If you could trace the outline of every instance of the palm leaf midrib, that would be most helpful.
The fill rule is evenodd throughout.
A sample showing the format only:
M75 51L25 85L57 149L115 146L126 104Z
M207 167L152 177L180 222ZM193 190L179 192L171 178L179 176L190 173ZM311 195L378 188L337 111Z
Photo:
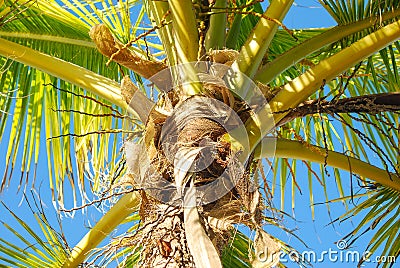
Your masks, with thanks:
M40 34L26 33L12 32L0 31L0 37L6 38L9 39L16 39L19 41L30 39L29 40L43 41L57 43L65 44L74 45L91 48L95 48L95 47L94 43L88 40L76 38L72 38L64 37L56 35Z

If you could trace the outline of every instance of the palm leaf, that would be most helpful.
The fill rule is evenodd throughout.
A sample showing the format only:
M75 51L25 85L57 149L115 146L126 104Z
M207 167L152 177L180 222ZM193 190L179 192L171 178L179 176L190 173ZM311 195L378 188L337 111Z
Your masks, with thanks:
M372 1L374 0L366 1L346 1L342 0L338 1L328 0L319 0L322 6L326 8L330 15L336 20L338 24L350 23L363 18L372 14L379 13L389 12L398 7L399 6L399 2L395 0L381 1Z
M67 246L64 242L62 234L54 229L48 221L45 215L41 213L32 212L36 220L37 225L36 228L41 229L41 234L34 230L32 224L24 221L13 212L3 203L2 203L5 208L25 232L26 233L22 233L7 223L2 221L3 226L21 243L21 247L13 244L2 238L0 238L0 252L2 253L1 260L16 267L54 267L62 265L67 257Z
M297 119L280 128L279 135L296 140L302 140L331 149L346 152L368 162L369 149L380 153L383 167L387 167L388 171L395 171L397 160L398 150L396 144L397 138L388 132L396 125L397 115L389 113L385 118L380 115L356 115L349 117L343 114L341 118L333 117L343 124L334 123L331 116L316 115L301 119ZM398 58L398 41L392 45L375 54L367 60L362 62L358 69L352 69L346 72L340 77L330 83L309 99L327 98L327 99L365 95L380 92L397 92L398 77L397 72ZM331 14L336 14L335 19L341 24L346 24L378 14L382 16L386 12L390 13L398 8L398 1L385 1L385 6L376 4L376 0L361 4L355 2L335 1L324 1ZM329 50L323 49L312 54L307 60L315 64L319 61L345 47L348 43L357 40L370 32L370 30L366 30L353 35L348 41L340 40L332 45ZM287 73L283 73L272 82L279 85L292 77ZM353 131L358 128L365 130L374 141L365 139ZM297 64L291 70L295 70L295 75L309 68ZM343 197L344 193L340 176L337 176L339 195ZM337 133L345 133L343 138ZM384 151L377 147L383 145ZM386 22L380 22L381 26ZM377 128L377 132L371 130ZM326 169L321 165L322 170ZM311 175L311 169L308 174Z
M241 232L237 232L233 235L233 239L229 242L229 246L226 248L222 254L222 263L224 267L252 267L248 256L248 252L252 249L250 249L251 240L247 237Z
M22 156L22 167L21 186L26 185L33 166L37 165L39 148L42 135L41 127L44 123L46 128L45 137L51 139L47 144L49 174L52 190L57 192L62 207L64 198L62 189L66 177L74 188L77 182L84 199L87 189L86 177L91 181L91 190L98 193L109 189L110 182L119 178L110 175L113 170L123 170L123 159L117 154L118 138L102 130L121 128L126 122L117 117L125 112L105 100L94 96L75 86L18 63L2 58L0 64L4 70L1 75L0 116L0 139L8 139L6 172L1 186L5 187L17 162L18 155ZM89 2L73 1L38 1L37 5L16 8L13 19L1 25L0 36L73 63L119 82L120 74L115 64L106 65L106 59L97 52L87 33L91 26L102 23L108 26L119 41L125 44L134 38L139 30L148 30L142 24L146 19L143 8L138 5L138 1L121 1L115 6L112 1ZM358 114L350 115L334 115L335 122L331 122L332 116L320 114L286 123L279 130L279 136L308 144L318 145L328 150L336 150L375 165L368 156L373 153L379 156L384 169L397 175L398 155L398 136L389 130L397 129L398 121L396 112L384 115ZM393 92L398 90L399 78L398 74L399 44L395 43L360 63L356 68L352 68L311 96L310 100L323 99L331 101L338 99L380 92ZM359 232L364 225L374 219L373 226L383 219L387 220L377 230L369 249L375 251L387 241L382 253L398 254L399 243L395 240L399 219L389 213L385 214L379 206L383 203L379 200L392 200L393 192L388 192L378 186L378 195L376 200L369 200L361 207L365 209L373 208L352 234ZM343 1L321 1L340 26L398 9L398 1ZM310 69L310 65L314 65L347 47L377 28L371 27L338 40L329 46L322 45L298 64L292 64L270 84L275 87L280 86ZM290 35L285 31L278 31L269 48L265 61L272 61L301 42L327 29L307 31ZM287 186L291 180L292 209L297 189L296 172L300 167L295 160L282 159L275 162L272 190L277 190L277 185ZM163 58L163 51L158 40L167 40L166 36L154 37L150 43L138 39L132 48L135 53L151 58ZM326 175L334 177L339 198L345 205L346 191L338 170L328 171L325 163L320 165L322 185L326 201L333 197L328 196ZM237 43L229 44L235 48L241 48L260 18L249 12L242 18L240 32L231 34L239 36ZM13 255L23 262L23 256L17 254L20 249L4 241L7 255ZM315 182L310 178L316 173L311 169L315 166L308 166L310 204L314 199L312 195ZM122 251L121 256L128 254L127 262L133 265L137 259L137 251ZM244 251L235 251L232 263L242 266L248 265L239 255ZM261 4L257 2L244 10L259 14L263 12ZM281 207L285 207L287 188L281 186ZM4 15L6 8L21 3L8 1L0 11ZM136 11L138 15L132 27L131 11ZM46 246L41 240L28 231L42 247ZM46 239L54 239L55 235L46 231ZM391 211L397 211L394 200L390 205ZM191 3L185 1L181 7L186 4L187 10L191 10ZM242 239L237 247L245 251ZM380 27L392 21L388 20L376 25ZM31 255L38 265L44 263ZM237 5L245 5L247 1L237 1ZM185 29L178 24L177 29L182 33ZM105 237L106 232L97 235L98 239ZM363 187L369 184L362 178ZM351 217L360 211L352 210ZM194 55L196 51L192 46L190 51ZM80 249L89 250L86 244ZM174 62L170 51L170 62ZM345 133L343 138L337 133ZM196 33L194 27L190 33ZM10 128L10 135L5 135ZM71 137L73 131L77 136ZM365 190L366 194L374 193Z
M0 97L1 114L0 137L4 142L8 142L6 170L2 182L3 189L9 181L15 167L18 155L22 154L21 177L21 186L28 182L30 175L34 174L39 158L40 142L45 138L59 137L48 141L46 145L48 157L49 177L52 190L60 195L57 199L63 204L63 182L67 177L74 189L77 184L85 199L85 178L93 180L93 191L101 191L112 179L108 174L118 167L114 166L118 160L118 135L96 134L104 130L121 128L119 114L124 112L108 103L85 91L41 72L5 58L1 58L2 73L0 82L2 90ZM123 3L117 8L103 1L100 8L93 9L93 3L84 5L68 3L65 8L54 2L40 1L35 5L31 5L23 12L16 15L16 19L2 26L0 36L4 37L47 54L55 56L101 74L119 82L119 71L116 65L106 66L107 59L98 53L88 34L91 25L104 22L122 31L117 35L122 40L130 40L140 27L143 16L139 16L135 29L127 24L129 11L136 3ZM135 51L146 55L139 42ZM80 12L87 15L79 19L72 12ZM82 134L82 137L70 138L69 133ZM77 169L77 179L73 176L75 165ZM46 134L41 130L44 123L46 127ZM7 129L10 125L12 131L7 135ZM95 134L85 136L86 132ZM146 43L151 47L151 41ZM5 7L11 2L6 2Z
M247 39L252 30L255 26L259 20L259 17L252 15L242 15L242 20L241 20L239 33L237 38L236 41L235 49L237 49L241 48ZM245 9L244 11L252 12L256 13L261 14L263 13L263 9L260 3L256 3L246 8ZM241 6L245 6L247 2L242 0L241 1L237 1L236 5L240 7Z
M392 132L397 129L398 122L397 113L393 112L365 114L353 114L349 110L350 114L332 115L316 114L307 118L297 119L280 128L279 134L283 137L319 145L325 148L342 152L376 165L380 165L385 171L398 173L398 135ZM328 100L386 92L394 92L398 91L399 44L396 42L362 62L359 66L346 72L310 98L315 99L323 98ZM398 8L398 1L385 1L380 4L374 1L359 5L343 1L324 1L329 3L329 10L339 24L346 24L379 13ZM382 254L393 254L398 251L398 247L393 241L392 233L396 231L395 227L396 219L389 216L380 219L385 222L380 229L375 229L375 234L368 249L374 252L386 241L392 241L384 247ZM344 184L338 171L327 171L325 165L321 163L320 167L325 197L329 211L329 200L333 197L328 195L325 173L333 175L336 181L338 197L346 198L350 193L344 190ZM315 61L321 59L357 40L371 31L367 30L339 41L333 45L334 49L322 54L318 58L313 55L309 58ZM282 167L275 170L281 173L274 175L273 186L285 185L289 167L285 166L285 160L277 160L275 165ZM390 197L385 191L378 191L381 195L382 200L398 200L397 196ZM310 200L313 200L312 193L315 183L320 184L315 180L309 180ZM354 235L367 223L360 223L357 228L352 234ZM379 162L370 158L371 154L378 155ZM373 214L374 210L364 206L363 209ZM370 194L375 193L361 188L361 191ZM275 81L285 81L283 77L278 77ZM378 205L374 198L368 202ZM309 177L313 176L313 171L309 169ZM282 200L281 204L282 208L286 202ZM294 200L294 193L290 199ZM347 206L343 199L339 199ZM284 198L283 192L280 197ZM339 136L338 133L345 133Z
M398 246L395 241L398 234L399 224L399 220L398 192L379 186L370 192L371 196L367 199L363 199L358 205L341 216L335 221L345 221L353 218L360 213L367 211L367 212L359 222L355 229L343 238L347 240L347 246L350 247L359 239L362 234L369 232L375 232L365 250L371 254L389 257L392 256L396 259L400 254ZM390 267L394 264L393 259L390 261L381 263L382 267ZM364 262L360 259L360 263Z

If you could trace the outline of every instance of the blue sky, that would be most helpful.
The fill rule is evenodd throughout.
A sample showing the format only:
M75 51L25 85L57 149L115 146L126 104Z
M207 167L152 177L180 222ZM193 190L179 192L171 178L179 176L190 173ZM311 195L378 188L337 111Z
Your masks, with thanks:
M296 208L291 215L297 220L288 219L283 222L289 229L297 229L296 234L300 236L309 247L314 250L317 256L321 256L322 252L340 251L335 243L355 227L351 220L342 224L328 225L331 221L344 212L344 206L340 203L331 205L332 217L327 214L325 205L315 206L315 220L312 219L310 210L306 168L299 165L299 169L303 168L304 172L298 172L297 181L303 191L302 195L296 192ZM283 24L290 28L316 28L334 26L334 22L324 10L319 6L318 1L308 0L304 1L296 1L296 5L291 9ZM89 226L94 224L101 214L94 209L90 209L88 215L83 217L81 212L76 212L74 218L62 216L62 225L70 246L74 246L88 230ZM10 187L0 194L0 199L20 217L31 224L33 228L39 232L34 219L26 203L19 205L22 198L21 192L17 193L17 185L19 181L19 167L16 166ZM43 139L40 153L41 157L37 170L36 189L40 194L46 214L51 222L56 224L56 212L51 201L50 191L48 189L48 179L46 153ZM309 250L300 241L281 230L267 226L267 230L300 251ZM329 256L325 255L324 261L312 263L314 267L357 267L355 262L333 262L329 260ZM0 238L4 239L13 243L18 241L0 224ZM367 235L359 241L358 247L350 249L359 252L363 252L371 236ZM0 144L0 163L5 163L6 141L6 136ZM15 222L2 206L0 209L0 219L4 222ZM314 193L316 202L322 202L324 198L321 187L321 191ZM334 196L337 192L332 176L329 189ZM286 211L291 211L291 201L288 197L285 204ZM279 193L276 193L274 204L279 207ZM291 197L291 187L287 187L286 196ZM4 174L4 166L0 165L0 175ZM287 267L299 267L295 264L286 263ZM343 172L343 178L349 178L349 174ZM348 182L348 190L350 187L350 179L343 179ZM364 267L372 267L376 265L368 264ZM332 255L341 257L339 253ZM29 184L27 193L29 194Z

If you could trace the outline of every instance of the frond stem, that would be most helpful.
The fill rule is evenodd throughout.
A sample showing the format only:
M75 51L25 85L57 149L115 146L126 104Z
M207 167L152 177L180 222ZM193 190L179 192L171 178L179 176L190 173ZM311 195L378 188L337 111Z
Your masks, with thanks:
M225 47L227 16L226 18L226 13L222 13L218 14L214 14L210 16L210 25L206 35L205 44L206 51L209 51L209 49L222 49ZM227 8L227 0L216 0L216 1L211 11L218 8Z
M170 23L161 28L156 31L159 36L162 43L164 49L166 53L169 64L169 66L177 65L177 57L176 52L175 45L173 41L172 26ZM144 5L146 6L147 12L153 25L160 25L161 21L167 12L169 12L169 4L165 1L161 1L145 0Z
M324 60L304 73L285 85L269 103L269 106L262 109L258 112L258 121L251 120L246 125L247 133L249 133L249 142L252 151L266 134L276 127L276 122L280 121L288 114L290 110L296 107L327 82L333 79L338 75L374 53L400 38L400 21L396 21L366 36L334 55ZM244 141L239 141L240 144L245 144Z
M263 58L275 34L278 29L279 25L276 21L281 22L290 8L294 1L292 0L273 0L255 27L243 46L237 59L232 65L232 69L239 71L252 78L255 74L260 65Z
M262 83L268 84L270 82L278 75L301 60L302 59L316 51L345 37L363 30L373 26L380 17L376 16L373 16L360 21L345 25L337 26L302 43L298 45L261 67L259 71L255 74L255 79ZM400 9L382 15L382 20L386 21L395 17L400 16Z
M313 162L315 163L326 164L332 167L341 169L362 176L360 177L368 178L393 189L400 192L400 178L396 175L387 171L355 158L338 152L333 151L301 141L297 141L280 138L276 140L276 149L274 153L270 150L262 151L260 153L261 148L269 148L268 143L272 141L265 137L255 151L256 158L276 157L283 158L289 158Z
M77 86L85 89L100 97L125 110L129 109L128 105L125 101L120 93L120 86L117 82L79 66L29 48L7 40L0 38L0 55L1 55L16 61L27 65L71 83Z
M87 253L94 248L112 231L128 216L133 212L137 210L140 202L140 196L136 190L123 196L96 224L81 240L73 249L70 256L63 266L64 268L71 267L77 267L84 261L87 256Z
M168 0L172 16L172 24L174 36L175 45L177 49L177 55L180 63L185 63L192 62L197 60L199 38L195 14L193 8L192 1L188 0Z

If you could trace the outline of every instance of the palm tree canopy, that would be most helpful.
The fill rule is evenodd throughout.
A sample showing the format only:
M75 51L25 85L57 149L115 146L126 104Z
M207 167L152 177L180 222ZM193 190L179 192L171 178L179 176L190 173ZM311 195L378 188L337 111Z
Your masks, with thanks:
M46 239L40 239L14 212L9 211L37 244L28 259L21 255L22 249L0 238L0 251L9 258L0 257L12 265L45 266L75 265L124 219L132 224L127 233L139 228L145 196L129 189L127 178L132 175L132 160L126 152L127 145L139 152L138 144L153 145L155 138L149 139L149 129L156 131L157 119L165 121L178 105L199 95L208 97L207 87L198 82L183 86L176 101L169 102L156 75L175 66L190 66L183 69L189 78L197 65L191 62L205 61L224 64L238 75L225 82L231 90L220 94L220 99L236 111L235 102L250 84L256 85L268 105L242 119L247 140L221 132L221 141L229 143L235 153L248 143L251 159L248 170L261 192L240 209L249 213L248 226L256 231L255 242L249 247L247 237L240 233L232 238L228 247L220 252L195 250L190 239L197 238L196 243L209 248L212 244L206 233L196 236L190 228L185 229L194 263L199 266L248 267L262 265L253 259L265 245L279 245L276 250L290 251L291 247L269 235L254 222L255 207L263 207L262 223L272 224L292 233L266 214L285 213L287 185L292 185L292 207L300 189L296 174L305 169L308 176L309 203L313 217L315 207L314 192L322 192L328 213L332 202L342 202L347 211L337 222L360 215L361 221L346 238L352 244L361 232L375 231L367 250L389 256L400 256L400 244L397 240L400 226L399 209L400 176L399 170L398 112L400 108L399 75L400 1L319 1L319 5L324 8L338 25L331 28L305 29L288 29L282 21L294 2L289 0L253 1L151 1L96 1L0 0L0 141L6 146L4 172L0 186L2 191L14 180L20 177L20 188L37 187L35 180L39 159L47 158L49 186L57 209L67 211L65 204L73 203L74 208L83 208L92 204L93 199L113 198L110 202L115 204L98 223L98 231L91 231L73 251L40 212L36 217ZM106 252L103 265L118 259L128 266L136 264L141 258L140 248L130 244L116 246L117 238L103 251L91 251L91 261L96 262L102 253ZM350 194L339 170L345 170L356 178ZM201 211L182 213L186 222L200 222ZM274 148L272 152L265 149L270 133L274 133ZM280 196L280 209L269 204L273 196ZM31 244L8 224L8 229L26 244ZM327 188L334 179L337 190L335 197ZM230 227L240 223L223 218L222 222ZM175 181L181 174L183 184L188 175L174 171ZM166 242L159 239L160 248L168 249ZM66 185L72 188L72 194L63 192ZM357 206L348 205L356 198L360 200ZM109 225L117 214L122 219ZM109 252L116 248L120 251L113 255ZM391 263L382 263L382 267L389 267ZM199 264L205 258L211 262ZM266 175L267 167L273 171ZM15 169L21 167L20 175Z

